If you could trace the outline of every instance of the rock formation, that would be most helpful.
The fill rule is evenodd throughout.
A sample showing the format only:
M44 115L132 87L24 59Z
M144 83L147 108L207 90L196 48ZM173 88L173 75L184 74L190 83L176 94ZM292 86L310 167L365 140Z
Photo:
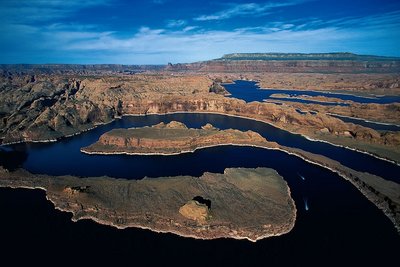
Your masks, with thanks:
M298 114L295 107L279 106L272 103L248 103L235 99L224 97L219 83L239 78L258 79L262 85L267 84L273 87L290 88L303 84L308 88L320 87L334 90L342 88L346 90L363 90L381 92L399 92L399 74L364 74L268 73L257 72L241 74L235 73L222 74L214 73L201 74L153 73L126 75L122 73L104 71L92 76L70 73L61 75L55 74L35 74L4 71L0 79L0 143L32 141L53 141L65 136L74 135L128 114L159 114L171 112L207 112L240 116L263 121L293 132L305 135L314 139L319 139L363 150L400 162L398 143L399 138L396 134L377 132L371 129L344 122L326 115L321 112L314 116ZM361 113L367 115L361 118L378 121L382 119L391 122L399 121L400 111L394 103L386 106L352 104L347 107L337 107L333 110L325 111L342 115ZM320 130L327 128L328 132L321 134ZM324 107L318 109L324 112Z
M220 72L234 72L238 73L249 72L301 72L305 73L312 72L345 73L370 72L387 73L400 72L400 58L395 58L372 56L362 56L348 53L304 54L264 53L266 54L231 54L215 60L184 64L170 64L165 69L169 71L191 71L211 73Z
M281 235L290 231L294 226L296 215L296 209L287 184L275 170L265 168L249 169L226 169L223 174L205 173L200 178L186 176L151 178L145 178L141 180L129 180L100 177L82 179L77 177L67 176L54 177L43 175L35 175L22 170L10 172L0 167L0 187L27 188L37 188L46 190L47 198L60 210L72 212L74 221L82 219L91 219L99 223L113 226L118 228L135 227L149 229L153 231L174 233L183 236L204 239L226 238L245 239L255 241L271 236ZM203 196L212 201L212 209L196 200L190 200L194 196Z
M190 200L184 205L179 209L179 213L186 218L190 219L202 224L206 223L210 218L210 214L208 206L206 204L202 204L195 200Z
M85 153L94 154L156 154L169 155L195 151L200 148L215 146L235 144L238 145L256 145L267 141L260 135L252 131L244 132L232 129L224 130L220 130L208 124L199 129L189 129L184 124L174 121L167 124L162 123L149 127L122 129L114 129L102 135L97 142L87 147L82 148L81 151Z

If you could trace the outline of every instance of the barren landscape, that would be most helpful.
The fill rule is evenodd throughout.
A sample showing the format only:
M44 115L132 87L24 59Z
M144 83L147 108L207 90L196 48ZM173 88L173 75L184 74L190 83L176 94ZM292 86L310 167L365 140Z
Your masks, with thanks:
M102 224L110 225L118 228L137 227L159 232L169 232L183 236L204 239L226 238L245 239L256 241L267 237L281 235L290 231L294 226L296 215L296 208L293 200L290 196L290 191L284 179L273 170L264 168L250 169L226 169L224 174L205 173L201 178L187 176L175 177L145 178L141 180L128 180L105 177L82 178L69 176L54 177L43 175L34 175L22 170L10 172L0 168L0 187L25 188L38 188L46 190L47 198L54 204L57 209L73 213L73 220L91 219ZM209 207L195 199L204 199L210 201Z
M400 1L386 0L204 0L200 1L156 0L133 1L125 0L1 0L0 5L0 227L2 262L11 262L15 265L41 266L45 262L61 262L67 265L177 266L343 266L396 266L400 238Z
M310 139L319 140L361 151L396 163L400 163L400 131L379 131L363 126L345 122L328 114L335 114L385 123L400 124L400 103L382 104L360 103L328 97L291 96L283 94L274 94L264 102L249 102L231 97L223 85L239 79L258 81L262 88L274 88L315 90L346 93L363 96L386 94L399 96L400 92L398 69L398 61L390 59L372 59L374 67L365 72L359 63L339 65L340 60L328 59L332 64L327 64L319 59L302 59L296 64L243 60L235 58L183 65L169 65L165 67L139 66L132 67L107 65L82 67L78 65L64 66L13 66L3 65L0 90L0 137L3 145L21 142L41 142L56 141L64 137L76 135L128 115L140 115L176 113L213 113L247 118L267 123L290 132L300 134ZM291 203L277 218L282 219L271 224L263 218L250 214L256 231L246 230L230 215L219 221L220 212L232 209L236 211L255 204L243 200L238 207L228 207L235 197L244 193L242 186L254 188L248 201L267 199L267 195L259 195L261 189L270 190L267 183L263 184L260 173L265 172L272 178L272 171L261 169L250 171L228 169L224 175L206 174L198 181L207 181L207 190L200 192L197 187L184 196L180 195L179 204L170 204L178 198L168 193L156 203L145 197L133 209L142 215L127 214L125 206L121 206L121 214L110 212L122 203L113 187L121 188L130 183L144 185L147 191L162 195L161 189L147 188L156 181L169 190L178 183L185 185L196 178L159 178L155 180L125 181L108 178L81 179L74 177L57 177L34 175L22 170L14 171L2 170L2 186L37 188L46 188L49 199L60 209L74 212L74 219L89 218L119 227L137 226L163 232L169 232L206 239L221 237L246 238L253 241L272 235L278 235L290 231L294 223L294 203L281 195L281 206ZM163 123L150 127L112 130L102 135L96 143L80 149L86 154L98 154L173 155L208 147L226 145L249 146L280 150L335 172L349 181L388 216L399 230L400 199L396 193L400 184L372 174L358 172L326 157L269 141L253 131L220 130L208 124L199 129L192 129L179 122ZM226 188L228 176L243 182L236 184L231 194L217 197L224 203L220 208L210 209L194 199L197 195L209 199L214 199L213 191L220 186L208 184L209 177L220 177L221 188ZM344 103L347 105L327 105L292 102L291 98L332 103ZM252 180L240 180L236 173L249 177L257 177L257 184L253 187ZM264 72L280 64L282 72ZM97 183L111 190L100 192ZM115 203L100 202L99 199L107 199ZM167 222L168 215L175 219ZM327 69L330 74L320 74ZM305 113L297 110L314 111ZM189 220L183 222L182 216ZM286 100L275 100L279 97Z
M381 133L369 128L344 122L339 119L327 116L326 112L349 116L353 116L373 121L399 124L400 110L397 103L384 105L355 103L345 107L341 106L330 107L317 105L294 104L295 108L288 106L283 107L272 103L248 102L223 96L227 93L217 85L227 77L216 75L177 73L157 73L126 75L116 74L112 76L107 74L101 77L73 75L62 76L55 74L22 75L3 71L0 110L1 118L0 137L3 144L25 141L53 141L65 136L73 135L111 121L124 115L164 114L174 112L208 112L246 117L263 121L295 133L299 133L314 139L319 139L365 151L400 163L399 147L400 143L399 132L385 132ZM391 75L381 74L379 84L369 84L369 80L362 83L368 83L371 90L384 87L392 90L399 90ZM316 115L303 115L296 113L296 108L303 108L321 111ZM360 79L359 74L354 74L355 79ZM317 85L324 89L323 83ZM379 74L373 74L375 78Z

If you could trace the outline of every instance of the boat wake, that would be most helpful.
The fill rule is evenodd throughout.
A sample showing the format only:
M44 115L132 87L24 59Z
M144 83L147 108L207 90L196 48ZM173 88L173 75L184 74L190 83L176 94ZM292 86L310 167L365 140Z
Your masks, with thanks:
M308 201L308 199L307 198L303 198L305 209L307 212L309 210Z

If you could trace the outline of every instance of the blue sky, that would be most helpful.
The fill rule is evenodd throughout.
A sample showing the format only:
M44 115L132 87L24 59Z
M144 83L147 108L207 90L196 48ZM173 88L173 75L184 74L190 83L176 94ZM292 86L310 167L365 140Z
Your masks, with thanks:
M131 64L160 64L198 61L217 58L227 53L242 52L349 52L393 56L400 56L400 0L374 0L267 0L229 1L149 0L134 1L120 0L0 0L0 63L78 63L83 64L106 63Z

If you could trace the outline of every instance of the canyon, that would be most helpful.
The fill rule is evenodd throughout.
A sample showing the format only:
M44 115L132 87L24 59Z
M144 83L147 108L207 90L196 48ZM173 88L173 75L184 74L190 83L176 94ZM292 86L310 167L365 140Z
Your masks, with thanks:
M197 74L176 73L172 75L167 73L149 73L145 74L104 76L99 77L74 75L73 77L60 75L13 75L2 78L0 88L0 139L3 144L19 142L54 141L60 138L77 134L95 127L100 124L108 123L124 115L161 114L175 112L205 112L239 116L260 120L278 127L315 139L319 139L369 152L381 157L400 162L399 143L399 133L393 132L380 133L372 129L344 122L320 112L315 115L303 115L296 113L296 108L269 103L254 102L250 103L237 99L225 97L226 91L216 89L224 78ZM356 109L363 114L370 114L367 119L397 122L400 117L400 111L395 104L383 105L361 104L362 108L357 104L346 107L333 107L347 112L328 109L329 113L348 114ZM383 112L377 112L376 108ZM325 108L320 106L321 111Z
M162 66L86 65L0 65L0 143L4 145L21 142L47 142L78 134L129 115L144 116L151 114L184 113L212 113L246 118L263 122L305 137L364 152L395 163L400 164L400 131L379 131L363 126L345 122L328 114L334 114L365 119L383 123L399 124L400 112L399 103L381 104L344 101L345 106L300 103L282 100L248 102L230 97L224 85L239 79L257 81L261 88L314 90L345 93L363 96L378 95L400 95L400 60L396 58L361 56L345 53L332 54L234 54L210 61ZM219 130L208 124L201 129L189 129L184 125L174 122L145 128L131 129L116 129L102 135L97 143L84 148L80 151L91 154L163 154L167 155L191 152L201 147L227 145L241 145L280 150L337 173L352 184L387 215L399 230L400 201L398 197L399 184L374 175L353 170L331 159L302 150L270 142L254 132L242 132L235 130ZM160 226L152 220L149 227L144 221L142 212L140 222L133 220L123 225L125 209L117 216L111 215L110 207L103 213L97 213L99 198L88 200L88 188L97 188L93 179L80 179L76 177L54 177L29 173L23 170L9 171L4 169L1 173L3 186L37 188L44 188L57 207L74 213L74 219L89 218L119 227L136 226L174 233L179 232L172 222L163 221ZM258 229L255 235L241 229L234 232L221 228L212 233L208 232L209 227L189 227L207 222L208 218L215 218L215 208L210 209L193 198L198 196L213 200L206 193L194 190L174 206L174 216L186 222L187 228L178 234L206 238L233 236L254 241L266 236L287 233L294 225L294 216L285 216L290 219L270 232ZM244 175L248 171L227 169L225 175L239 179L237 173ZM101 198L119 201L112 190L103 194ZM98 180L113 189L114 179L103 177ZM337 98L323 97L309 98L325 102L340 102ZM232 200L243 188L237 186L235 194L223 197ZM159 178L163 187L174 179ZM77 208L88 203L90 208L81 210ZM169 129L172 135L159 134ZM221 177L216 174L208 174L204 177ZM300 114L297 110L315 111ZM194 177L176 178L190 181ZM255 178L258 171L249 171ZM82 185L81 180L91 181ZM126 182L115 180L116 184ZM265 171L270 176L272 171Z

